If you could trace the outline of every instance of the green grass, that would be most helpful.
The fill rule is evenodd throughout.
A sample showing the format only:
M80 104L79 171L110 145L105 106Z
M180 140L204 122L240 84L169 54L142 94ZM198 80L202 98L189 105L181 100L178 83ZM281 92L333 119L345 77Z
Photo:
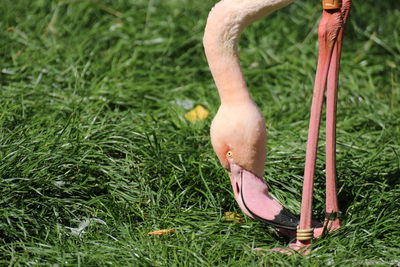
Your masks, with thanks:
M189 123L183 117L186 110L177 103L186 99L202 105L215 114L219 104L219 99L205 60L201 41L207 13L216 1L162 0L5 1L1 3L0 22L0 265L165 266L239 266L280 265L395 266L400 264L400 34L400 5L395 1L356 1L347 29L342 62L338 110L338 172L341 206L345 214L342 229L313 243L314 252L306 257L254 252L253 247L275 248L288 245L269 227L248 218L245 223L223 222L222 217L225 211L240 212L232 196L229 180L213 154L208 134L211 117L200 123ZM274 195L296 213L299 209L309 111L316 60L316 29L320 11L320 1L297 1L296 3L249 27L243 35L240 43L242 64L253 96L265 115L269 132L268 157L265 176ZM322 131L316 176L315 217L322 218L324 203L324 131ZM177 229L175 233L159 237L147 236L148 232L159 229ZM85 220L90 224L82 231L74 230Z

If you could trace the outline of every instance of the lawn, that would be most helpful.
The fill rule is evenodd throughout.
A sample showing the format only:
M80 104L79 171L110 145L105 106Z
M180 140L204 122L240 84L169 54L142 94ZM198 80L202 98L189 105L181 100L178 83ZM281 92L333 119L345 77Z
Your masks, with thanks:
M343 226L339 231L313 242L314 251L308 256L288 256L265 251L260 253L251 249L257 247L270 248L287 246L288 242L276 234L273 228L248 218L243 223L224 220L225 212L241 213L233 198L230 182L212 150L209 137L210 122L219 105L219 98L203 53L202 36L208 12L216 1L162 0L70 0L58 1L36 0L2 0L0 10L0 265L117 266L257 266L261 265L306 266L334 265L339 266L400 266L400 3L396 1L356 1L347 28L343 54L338 109L338 176L340 205L344 213ZM269 135L265 178L273 194L293 212L299 212L308 122L317 52L316 31L320 14L320 1L299 1L250 26L243 34L240 43L241 62L253 97L266 118ZM316 173L314 217L322 219L324 207L324 130L322 130ZM193 123L183 117L193 105L201 105L211 112L207 119ZM160 236L148 235L152 230L173 229L171 233Z

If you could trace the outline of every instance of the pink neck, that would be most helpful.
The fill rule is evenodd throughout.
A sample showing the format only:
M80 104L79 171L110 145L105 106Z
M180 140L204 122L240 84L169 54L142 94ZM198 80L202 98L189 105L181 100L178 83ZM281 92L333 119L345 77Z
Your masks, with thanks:
M239 59L237 53L237 43L241 33L245 27L255 21L288 4L294 0L223 0L216 4L210 13L208 18L203 41L208 63L220 95L221 101L223 103L251 100L240 66Z
M212 39L205 42L205 50L209 66L217 87L221 101L221 103L230 103L239 101L243 102L251 99L240 67L239 59L234 47L224 47L214 39Z

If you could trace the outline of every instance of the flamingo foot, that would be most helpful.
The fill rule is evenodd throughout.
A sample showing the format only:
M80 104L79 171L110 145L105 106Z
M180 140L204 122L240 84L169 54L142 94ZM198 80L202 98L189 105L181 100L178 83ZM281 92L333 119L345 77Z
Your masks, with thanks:
M304 256L309 254L312 250L310 246L311 242L305 243L297 240L289 244L288 248L274 248L267 251L282 253L288 255L299 254ZM313 234L314 238L319 238L328 233L336 231L340 229L340 220L341 219L337 218L333 220L325 219L324 226L316 227L316 226L321 224L315 221L313 221L314 230ZM288 229L277 228L277 231L284 236L294 240L296 237L296 232ZM266 249L260 248L256 248L253 250L261 251Z
M316 220L312 220L312 228L314 228L314 233L313 237L316 238L317 238L321 237L323 233L325 228L320 222ZM276 228L276 231L282 235L290 240L294 240L296 237L296 231L294 230L285 229L281 228Z
M309 254L311 251L310 243L306 244L302 242L298 241L292 243L290 243L288 247L289 248L275 248L270 251L275 252L277 252L282 253L288 255L299 254L304 256Z
M318 227L314 228L314 233L313 237L315 238L319 238L323 236L325 234L330 233L336 231L340 229L340 222L326 221L325 224L326 225L322 227ZM296 237L296 232L292 230L277 228L277 232L289 239L295 239Z
M295 241L297 242L290 243L288 247L286 248L276 248L272 249L256 248L252 249L255 251L264 251L275 252L284 254L289 255L299 254L304 256L309 254L311 251L311 249L310 244L305 244L299 241Z
M329 233L336 231L340 229L340 219L336 218L338 219L333 220L325 219L323 227L318 227L314 228L314 238L319 238Z

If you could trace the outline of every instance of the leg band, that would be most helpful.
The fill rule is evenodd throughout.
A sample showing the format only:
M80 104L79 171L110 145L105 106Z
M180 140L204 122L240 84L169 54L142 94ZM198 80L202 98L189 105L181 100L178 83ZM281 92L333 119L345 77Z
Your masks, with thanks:
M324 10L339 9L341 8L341 0L322 0L322 5Z
M313 234L314 230L313 228L308 228L310 229L297 229L297 234L296 236L297 240L303 241L310 240L313 238Z

